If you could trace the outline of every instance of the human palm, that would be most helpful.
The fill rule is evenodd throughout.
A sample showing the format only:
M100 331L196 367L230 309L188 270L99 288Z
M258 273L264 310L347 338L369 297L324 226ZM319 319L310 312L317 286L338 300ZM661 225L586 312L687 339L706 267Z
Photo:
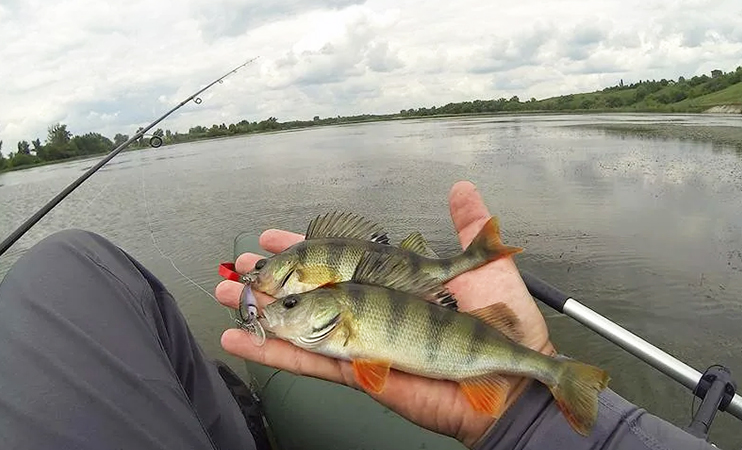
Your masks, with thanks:
M496 419L475 411L469 404L457 383L420 377L391 369L383 391L379 395L366 391L373 398L410 420L427 429L453 437L470 447L479 440ZM548 331L543 317L527 290L511 257L496 260L459 276L445 284L457 299L460 312L466 312L499 302L506 303L519 319L524 345L546 354L551 354L554 349L548 338ZM241 329L229 329L222 334L221 344L225 350L240 357L300 375L315 377L361 389L355 380L351 363L307 351L280 339L269 339L260 347ZM474 185L466 181L454 184L449 196L450 212L463 249L467 247L491 216ZM267 252L278 253L302 240L302 235L280 230L268 230L261 235L260 244ZM216 287L216 296L221 303L232 308L238 308L242 284L226 280ZM528 379L509 377L510 387L503 412L512 404L529 383ZM249 271L262 256L246 252L237 259L236 268L241 274ZM261 306L274 300L270 297L256 292L256 298Z

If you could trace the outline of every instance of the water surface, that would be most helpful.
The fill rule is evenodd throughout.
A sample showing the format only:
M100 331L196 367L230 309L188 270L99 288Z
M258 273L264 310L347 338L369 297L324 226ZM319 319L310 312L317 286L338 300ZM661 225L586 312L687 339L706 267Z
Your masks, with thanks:
M4 274L24 250L51 232L72 227L97 231L117 243L150 268L175 295L197 337L211 354L234 362L219 349L219 335L230 323L228 313L178 274L153 244L153 239L183 272L210 292L219 281L217 263L231 259L232 239L242 231L256 232L273 227L303 232L311 217L335 209L356 211L385 225L396 242L412 230L419 229L442 255L459 250L448 213L447 196L452 183L465 178L477 184L492 212L500 217L505 242L527 249L517 257L518 265L561 287L586 304L700 370L714 363L726 364L742 381L741 328L742 318L742 161L732 149L701 143L622 136L571 126L604 122L667 123L740 126L739 118L726 116L655 115L513 116L479 118L415 120L329 127L184 144L124 153L81 186L0 259L0 274ZM611 386L631 401L682 427L690 420L691 396L685 389L573 321L543 308L556 346L562 352L609 369L613 378ZM4 236L95 162L89 159L0 175L0 235ZM711 430L715 443L724 449L742 447L742 423L721 413Z

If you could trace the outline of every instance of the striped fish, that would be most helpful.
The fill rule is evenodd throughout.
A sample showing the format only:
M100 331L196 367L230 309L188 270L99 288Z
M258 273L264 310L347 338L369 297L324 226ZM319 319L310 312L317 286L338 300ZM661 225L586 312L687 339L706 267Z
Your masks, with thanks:
M501 241L498 220L493 217L484 226L468 248L457 256L439 259L419 232L413 232L397 246L390 245L386 233L376 224L360 216L347 213L332 213L316 217L309 224L304 240L277 254L257 262L254 270L247 275L253 288L276 298L282 298L290 294L301 293L326 285L348 281L354 273L362 256L367 252L390 255L400 258L410 267L413 273L422 273L442 283L493 260L520 252L522 248L505 246ZM446 306L456 309L455 300L441 298Z
M300 294L292 294L266 305L259 320L272 335L308 350L335 358L352 361L356 381L368 391L378 393L383 391L390 368L430 378L457 381L472 408L482 413L499 416L510 387L504 374L533 378L548 386L567 420L576 432L587 436L597 416L597 395L607 385L609 377L603 370L580 362L544 355L520 344L522 337L517 318L506 304L500 303L467 313L456 312L430 301L450 294L436 281L411 271L404 258L367 252L350 281L323 287Z

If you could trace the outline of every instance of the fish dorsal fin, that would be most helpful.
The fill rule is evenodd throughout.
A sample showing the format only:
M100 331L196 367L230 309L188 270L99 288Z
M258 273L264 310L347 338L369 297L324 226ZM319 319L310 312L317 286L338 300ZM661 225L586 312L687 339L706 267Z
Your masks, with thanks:
M488 325L496 329L512 340L521 343L524 337L520 326L520 321L511 308L504 303L496 303L488 306L467 312L469 314L479 319Z
M386 244L390 244L386 234L379 225L364 218L358 215L346 212L339 213L335 211L333 212L318 216L311 220L306 231L305 236L305 240L321 238L350 238L368 240L379 243Z
M381 234L377 233L372 234L370 241L373 242L381 244L390 245L390 241L386 233L382 232L380 233Z
M443 284L423 272L414 272L405 259L393 254L387 254L371 251L365 251L360 260L350 281L355 283L381 286L418 296L450 309L457 310L457 302L453 295L447 290Z
M427 242L420 232L416 231L412 233L401 242L399 246L401 248L406 249L419 254L423 256L434 258L438 257L436 253L430 248Z

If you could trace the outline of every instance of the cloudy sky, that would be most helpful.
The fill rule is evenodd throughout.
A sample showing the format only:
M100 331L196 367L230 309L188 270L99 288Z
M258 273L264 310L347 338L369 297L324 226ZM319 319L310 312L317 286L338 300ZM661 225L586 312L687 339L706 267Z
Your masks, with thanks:
M504 97L537 98L598 89L620 81L696 75L718 68L727 72L742 64L742 3L738 0L595 0L591 1L373 0L186 0L169 2L161 0L3 0L0 4L0 139L5 141L5 154L21 139L45 138L47 126L60 121L76 135L95 130L111 137L118 132L131 134L219 75L253 56L260 58L205 94L201 105L189 104L163 123L162 127L186 132L190 126L274 117L283 120L361 113L389 113L412 107L439 105L454 101Z

